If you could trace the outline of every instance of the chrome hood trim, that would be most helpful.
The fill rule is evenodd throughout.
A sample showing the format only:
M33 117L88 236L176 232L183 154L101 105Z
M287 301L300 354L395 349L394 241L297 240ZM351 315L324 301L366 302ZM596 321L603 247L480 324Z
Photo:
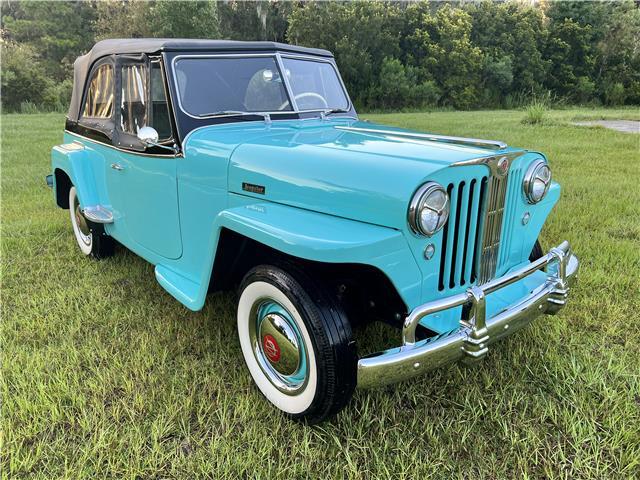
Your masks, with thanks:
M504 142L495 140L491 140L443 135L404 131L354 127L335 127L336 129L346 131L377 134L393 137L404 138L410 138L430 141L465 145L502 150L506 149L508 145Z

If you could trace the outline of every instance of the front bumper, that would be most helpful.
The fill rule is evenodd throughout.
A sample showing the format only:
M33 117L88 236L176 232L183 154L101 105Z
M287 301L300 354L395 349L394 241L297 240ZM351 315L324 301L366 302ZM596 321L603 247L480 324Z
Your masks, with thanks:
M359 387L368 388L401 381L462 359L476 360L485 356L490 344L521 329L542 313L555 314L565 305L570 288L577 278L579 263L577 257L573 255L569 243L565 241L541 258L517 270L479 286L473 286L462 293L427 303L415 308L406 318L403 328L403 346L362 357L358 362L357 379ZM486 318L486 295L516 282L546 267L547 271L546 281L524 298L490 318ZM415 331L420 320L428 315L461 306L463 313L459 329L426 340L416 341Z

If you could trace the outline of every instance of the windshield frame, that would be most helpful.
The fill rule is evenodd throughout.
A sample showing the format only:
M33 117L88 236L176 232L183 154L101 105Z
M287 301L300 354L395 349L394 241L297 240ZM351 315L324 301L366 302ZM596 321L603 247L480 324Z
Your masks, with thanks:
M353 110L353 105L342 78L333 60L320 57L316 57L308 55L281 53L282 52L269 52L267 53L222 53L200 54L181 54L177 55L171 59L171 73L176 92L176 102L179 109L183 114L194 119L198 120L229 118L238 117L239 114L195 115L187 111L183 106L181 100L181 93L178 86L178 81L176 71L176 64L180 59L215 58L242 58L271 57L275 59L276 65L283 80L283 85L291 106L293 110L259 111L247 111L242 115L247 116L255 115L257 117L264 116L300 114L317 112L321 115L325 109L306 109L300 110L295 100L292 89L288 77L282 73L286 71L281 58L286 58L310 61L329 64L333 69L338 79L340 86L347 101L347 106L344 113L351 113Z

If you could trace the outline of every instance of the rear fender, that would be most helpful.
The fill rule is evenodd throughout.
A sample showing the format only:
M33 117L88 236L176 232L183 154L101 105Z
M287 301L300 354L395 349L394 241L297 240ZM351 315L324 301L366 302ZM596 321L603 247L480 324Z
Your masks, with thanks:
M75 187L82 207L99 204L98 192L96 188L96 175L94 169L98 166L102 166L102 162L95 159L91 160L85 147L79 142L58 145L53 148L51 154L52 170L54 173L59 169L66 173ZM57 195L57 187L54 174L54 195ZM92 155L100 155L96 152L91 152Z

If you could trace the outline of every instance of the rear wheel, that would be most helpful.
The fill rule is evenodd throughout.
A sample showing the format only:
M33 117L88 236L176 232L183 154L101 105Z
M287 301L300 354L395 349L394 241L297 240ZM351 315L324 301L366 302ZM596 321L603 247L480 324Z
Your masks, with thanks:
M70 216L75 238L80 249L83 254L98 259L104 258L112 255L114 250L114 242L112 238L105 233L103 225L94 223L89 221L84 217L76 190L75 186L72 186L69 191L69 206Z
M312 282L310 278L293 267L286 271L273 266L263 265L251 270L242 281L237 316L239 337L245 362L254 381L264 396L276 407L292 418L312 423L317 423L338 412L349 402L356 385L357 356L350 325L343 311L322 286Z

